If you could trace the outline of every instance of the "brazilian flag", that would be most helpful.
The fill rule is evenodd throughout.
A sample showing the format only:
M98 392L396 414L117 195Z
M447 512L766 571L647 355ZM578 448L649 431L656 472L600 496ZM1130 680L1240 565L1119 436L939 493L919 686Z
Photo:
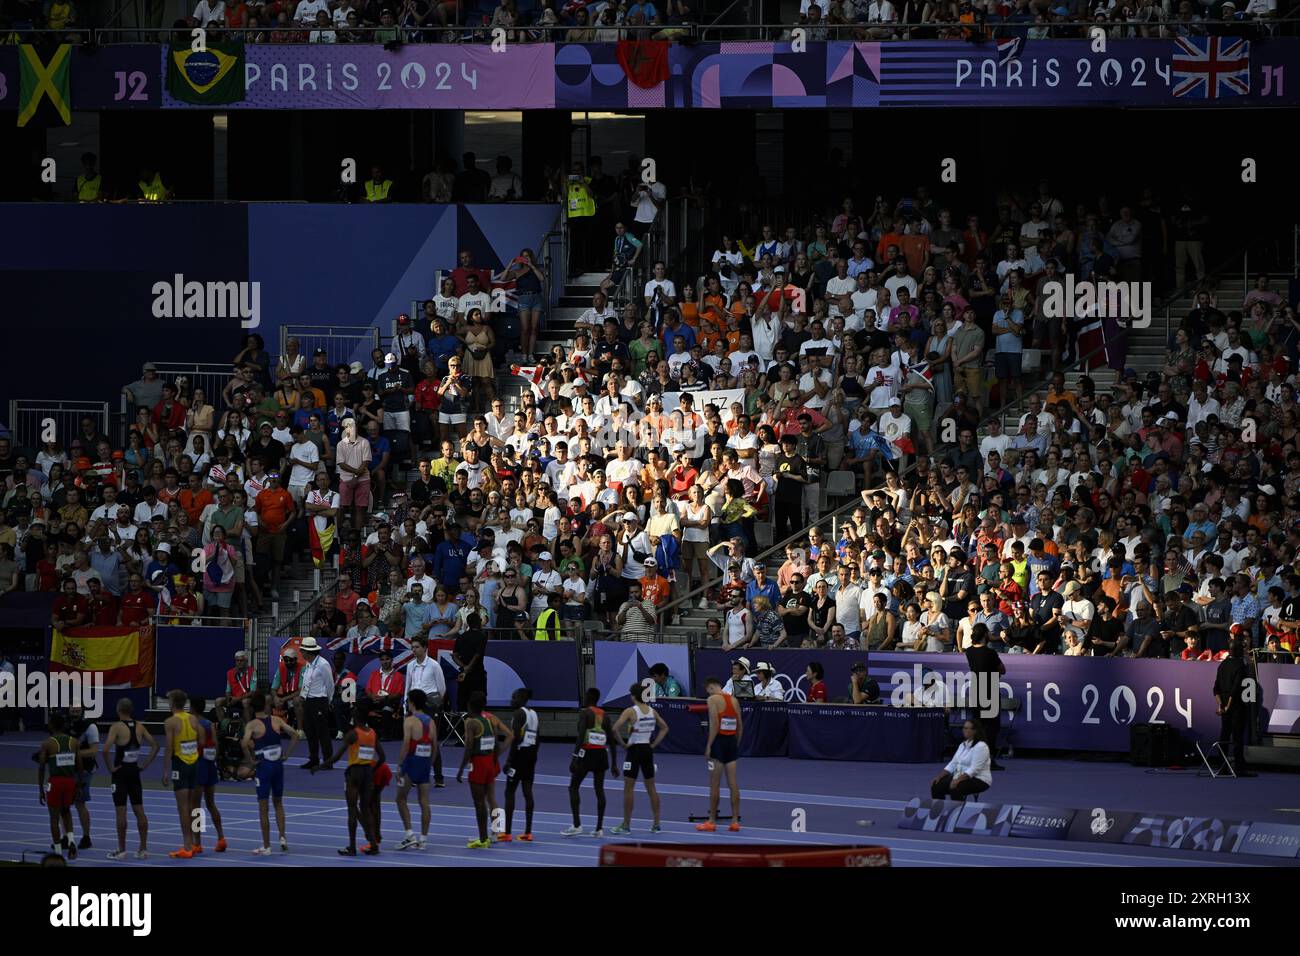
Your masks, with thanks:
M167 90L175 100L202 105L215 105L242 101L245 97L245 57L243 43L210 44L203 51L195 51L191 48L174 46L169 49L167 61Z
M70 125L70 66L72 47L66 44L56 47L48 62L42 61L41 55L34 46L24 44L19 47L19 107L17 126L24 127L41 112L41 104L47 100L49 105L65 125Z

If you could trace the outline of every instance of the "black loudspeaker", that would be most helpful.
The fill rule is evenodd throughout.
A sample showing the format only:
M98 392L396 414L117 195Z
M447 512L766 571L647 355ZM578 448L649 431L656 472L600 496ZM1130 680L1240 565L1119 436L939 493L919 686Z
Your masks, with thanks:
M1136 766L1155 767L1165 767L1183 762L1185 755L1182 739L1176 730L1168 724L1158 723L1156 724L1138 724L1131 727L1130 746L1130 763Z

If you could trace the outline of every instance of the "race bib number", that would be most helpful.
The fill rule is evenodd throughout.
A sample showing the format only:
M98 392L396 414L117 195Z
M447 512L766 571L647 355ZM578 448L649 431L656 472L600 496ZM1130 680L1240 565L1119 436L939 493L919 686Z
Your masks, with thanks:
M117 790L116 783L110 783L110 794L115 794Z
M265 761L270 762L275 762L280 760L281 756L281 749L278 745L264 749L258 752L260 758Z
M75 765L76 755L70 752L68 753L56 753L55 762L56 767L71 767Z
M365 746L359 746L357 752L357 757L358 761L363 762L373 760L375 756L375 751L373 747Z
M423 743L415 745L415 754L419 757L430 757L432 753L432 745Z
M723 731L729 731L734 732L737 728L737 720L733 717L724 717L720 719L720 729Z
M205 747L203 750L203 758L206 760L215 762L217 755L217 751L215 747Z
M181 743L180 751L180 755L188 757L197 755L199 750L197 741L186 741Z
M622 766L622 771L625 773L630 772L632 768L632 765L630 761L625 761Z
M129 750L122 753L122 763L125 765L133 765L138 763L139 755L138 750Z
M178 781L180 776L179 771L175 770L171 770L170 779L174 782Z
M589 745L596 747L603 747L606 743L606 734L602 732L597 732L593 731L588 733L587 741Z

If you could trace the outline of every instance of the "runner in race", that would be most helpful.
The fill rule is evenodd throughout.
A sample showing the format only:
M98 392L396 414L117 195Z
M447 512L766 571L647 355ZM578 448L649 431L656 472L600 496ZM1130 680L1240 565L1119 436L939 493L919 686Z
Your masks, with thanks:
M716 832L721 777L725 769L731 799L732 821L728 829L733 832L740 831L740 792L737 782L737 762L740 741L743 733L743 723L739 708L732 696L722 692L722 682L713 676L705 680L705 688L708 698L709 731L706 746L710 787L709 820L697 825L696 830L704 832Z
M569 793L573 824L560 832L565 836L583 835L580 813L580 787L587 774L592 774L597 804L597 825L591 835L597 837L604 836L603 824L606 807L606 798L604 790L604 775L608 770L614 777L618 776L616 743L611 739L612 723L605 711L596 705L600 698L600 691L596 688L589 688L585 697L585 705L579 716L576 749L570 765L571 775Z
M654 752L669 732L668 726L660 714L644 699L647 688L638 682L630 687L633 704L623 711L613 725L614 741L627 749L622 769L624 777L623 822L611 828L611 834L625 834L631 832L635 785L638 774L643 778L653 814L652 833L661 832L660 799L655 783L655 771ZM630 735L625 743L621 732L625 726L631 729Z
M196 765L196 808L200 797L207 808L208 813L194 840L194 854L202 853L201 837L208 819L217 830L218 839L215 845L215 852L225 852L227 847L221 815L215 802L215 788L218 780L216 726L205 715L207 701L202 697L191 697L190 710L200 726L200 757Z
M397 808L406 833L396 849L426 849L431 813L429 798L433 755L438 746L436 730L432 717L426 712L427 696L422 690L411 690L407 698L407 714L403 722L403 739L398 761L400 770L396 795ZM418 838L414 835L408 803L408 796L412 787L416 787L421 813L421 832Z
M349 846L337 850L340 856L357 856L356 833L359 822L367 839L366 855L379 855L378 834L373 817L373 794L376 763L385 763L384 751L376 733L369 725L369 710L359 702L354 709L354 726L347 731L338 751L311 772L332 769L333 765L346 754L348 762L345 778L345 796L348 808Z
M515 838L512 834L513 816L517 791L522 785L525 803L526 824L525 832L516 839L527 842L533 842L532 827L535 803L533 793L533 786L538 756L538 736L539 718L537 712L526 706L531 697L531 689L519 688L512 695L511 703L514 713L512 724L513 742L507 758L506 768L505 811L504 832L498 836L499 842L510 842Z
M42 744L37 754L39 800L48 810L53 853L63 853L69 860L76 858L77 850L73 829L72 810L74 803L79 759L84 756L77 748L76 739L68 734L67 722L62 714L53 712L48 719L47 727L50 735Z
M492 715L483 711L487 696L481 691L477 691L469 697L468 715L465 721L465 747L456 782L461 783L466 764L471 762L470 785L480 838L468 841L467 847L473 849L490 848L489 823L489 790L493 786L498 770L498 754L500 750L510 747L514 738L513 732ZM499 744L498 737L504 737L504 741Z
M165 750L170 760L170 768L164 768L162 781L164 788L170 785L174 792L180 825L182 846L168 855L174 859L189 859L194 856L195 834L203 825L197 787L197 765L200 754L200 728L196 719L186 711L188 696L185 691L177 689L169 692L168 697L171 713L164 723L165 737Z
M143 803L142 775L160 752L160 745L143 724L134 720L132 701L123 697L116 706L117 720L112 724L103 741L102 752L103 761L110 774L112 797L115 809L118 844L116 850L107 854L108 859L116 861L126 859L127 806L128 800L135 815L140 848L135 853L135 859L148 859L148 822ZM147 757L141 762L141 748L147 744L151 749Z
M256 779L258 805L262 845L253 851L254 855L266 856L271 854L269 812L268 801L274 802L280 850L285 853L289 849L286 836L286 817L283 802L283 787L285 762L298 742L297 734L286 721L270 713L270 704L265 691L252 691L248 705L255 716L246 724L242 742L243 749L254 764L252 768L241 767L241 777L245 771Z

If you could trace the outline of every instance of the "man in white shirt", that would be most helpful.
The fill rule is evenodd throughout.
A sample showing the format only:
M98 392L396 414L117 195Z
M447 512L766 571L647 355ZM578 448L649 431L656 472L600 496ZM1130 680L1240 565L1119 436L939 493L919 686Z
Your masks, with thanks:
M799 387L800 397L796 402L810 408L819 410L825 407L826 401L833 384L832 376L828 370L817 365L814 356L804 355L801 360L802 373L799 378Z
M411 575L405 584L408 591L413 585L420 584L422 589L421 602L426 604L434 602L434 592L438 584L427 572L426 565L424 559L417 557L411 563Z
M814 365L828 370L833 367L835 357L838 351L833 340L825 336L824 327L820 320L813 320L809 327L811 337L800 346L800 357L811 356Z
M350 0L340 0L333 12L333 21L336 27L347 27L347 15L352 12L358 12Z
M329 6L326 0L300 0L295 9L294 20L305 25L315 25L318 11L329 13Z
M996 268L996 273L1000 282L1005 280L1007 273L1014 269L1019 269L1027 271L1027 263L1020 253L1019 248L1015 243L1007 244L1005 258L999 262Z
M734 240L727 236L722 236L722 248L715 251L711 260L712 265L716 268L724 262L729 263L737 269L743 264L744 256L737 248Z
M866 312L870 310L877 315L882 311L879 307L880 289L871 286L870 281L871 277L869 273L863 272L858 275L856 281L856 287L851 296L854 316L865 325L866 319Z
M540 567L535 569L530 582L531 594L530 612L534 620L548 607L550 595L563 595L562 576L555 569L551 553L543 550L538 557Z
M1221 407L1217 399L1208 394L1206 383L1198 378L1193 385L1193 394L1188 403L1188 417L1187 426L1188 430L1194 429L1199 422L1207 420L1210 415L1220 415Z
M885 289L889 292L891 307L899 304L898 290L905 287L908 291L910 300L915 301L917 297L917 282L909 273L905 256L899 255L893 261L894 271L884 282ZM883 309L877 309L878 313L883 313Z
M295 423L290 429L293 441L288 451L287 460L292 467L287 489L297 505L301 503L308 487L313 481L322 456L314 443L306 439L304 429Z
M1040 396L1033 394L1027 400L1027 413L1021 416L1018 425L1019 431L1023 432L1026 419L1032 415L1036 418L1037 426L1037 433L1046 436L1050 439L1055 427L1055 423L1052 415L1042 410L1042 401Z
M621 528L614 545L625 562L620 576L626 580L641 580L645 575L645 557L653 557L655 549L650 543L648 537L639 527L639 519L634 514L624 513L621 523Z
M774 673L772 666L764 662L760 662L754 667L758 679L752 682L755 699L765 700L784 701L785 697L785 689L783 685L773 679Z
M607 319L618 319L617 312L608 302L606 294L599 290L593 294L592 306L585 310L575 321L575 330L580 331L586 331L593 336L602 330Z
M661 260L654 263L653 274L646 284L644 290L644 302L648 309L675 305L677 300L677 291L672 280L667 277L665 263Z
M852 294L858 287L858 281L848 275L848 265L847 260L841 259L836 264L837 274L827 281L825 288L825 296L829 308L828 312L831 317L842 315L841 298Z
M321 646L314 637L309 636L303 639L300 646L305 662L299 675L304 721L310 760L304 765L304 769L312 769L330 756L330 739L328 733L328 714L334 691L335 678L331 667L320 655Z
M989 453L994 451L998 453L999 457L1005 459L1007 449L1010 445L1011 437L1004 434L1000 415L990 420L988 427L988 435L981 440L979 449L982 461L987 462Z
M873 363L865 375L866 385L869 390L869 408L883 411L889 409L894 398L898 383L898 370L888 363L886 349L876 349L872 354Z
M895 394L889 401L889 409L878 418L877 429L886 439L890 444L895 446L899 439L910 436L913 424L910 416L903 413L901 398Z
M752 357L756 357L761 358L753 348L753 342L751 336L747 333L741 333L738 348L726 355L732 364L732 374L737 376L741 375Z
M466 316L471 309L476 307L482 310L485 319L489 318L492 311L492 302L490 294L479 287L479 276L472 272L466 276L467 288L466 293L459 297L456 309L456 319L458 323L466 322Z
M727 447L736 450L739 459L744 460L757 461L758 451L762 443L757 434L750 429L750 417L741 415L739 419L736 431L727 442Z
M194 10L192 18L195 22L196 26L205 28L214 22L219 26L223 24L226 11L224 0L199 0Z

